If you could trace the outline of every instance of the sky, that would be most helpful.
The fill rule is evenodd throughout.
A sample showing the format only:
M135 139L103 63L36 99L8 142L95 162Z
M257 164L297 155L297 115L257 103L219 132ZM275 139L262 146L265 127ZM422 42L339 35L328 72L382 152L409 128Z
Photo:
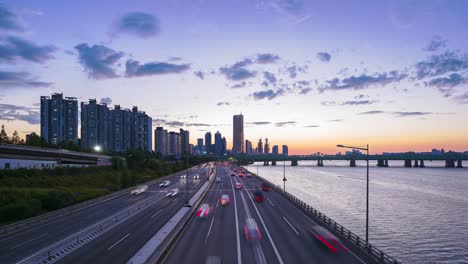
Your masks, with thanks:
M259 138L268 138L272 146L287 144L292 154L337 153L336 144L355 145L370 144L371 152L430 151L433 147L461 151L468 149L468 1L460 0L446 1L420 0L386 1L216 0L62 1L10 0L0 2L0 123L5 125L9 135L16 129L23 138L26 133L40 132L39 96L59 92L82 101L94 98L111 106L118 104L125 108L136 106L153 118L153 127L162 126L173 132L180 128L189 129L193 144L208 131L220 131L232 147L233 114L244 114L245 138L256 144Z

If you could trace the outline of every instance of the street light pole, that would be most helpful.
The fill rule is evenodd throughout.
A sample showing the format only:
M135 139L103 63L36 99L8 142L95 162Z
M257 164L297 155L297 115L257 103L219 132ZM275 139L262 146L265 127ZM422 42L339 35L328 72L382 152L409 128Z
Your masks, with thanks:
M366 147L360 147L346 146L339 144L340 145L336 145L336 147L345 148L355 149L364 150L366 151L366 243L368 243L369 235L369 144L366 145Z
M286 182L287 180L285 174L285 167L286 169L285 164L285 160L283 160L284 177L283 178L283 189L284 193L286 192L285 187Z
M189 205L188 192L188 176L189 178L188 171L188 153L186 153L186 177L185 175L186 180L186 184L185 201L185 207L191 207L190 203Z

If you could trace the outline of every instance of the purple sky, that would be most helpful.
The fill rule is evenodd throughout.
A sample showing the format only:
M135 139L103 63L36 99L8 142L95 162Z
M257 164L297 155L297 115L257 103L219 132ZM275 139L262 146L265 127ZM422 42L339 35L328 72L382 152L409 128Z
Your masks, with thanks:
M428 150L433 147L468 150L468 32L468 1L302 1L298 0L246 1L61 1L25 1L4 1L0 6L0 122L6 125L8 132L17 130L22 134L39 130L39 96L58 92L84 100L94 98L129 108L136 105L154 118L154 126L165 126L172 131L180 127L190 129L193 143L207 131L219 131L232 143L232 115L242 111L246 125L245 137L255 142L261 137L268 137L273 144L290 144L293 153L334 152L336 143L371 143L378 150Z

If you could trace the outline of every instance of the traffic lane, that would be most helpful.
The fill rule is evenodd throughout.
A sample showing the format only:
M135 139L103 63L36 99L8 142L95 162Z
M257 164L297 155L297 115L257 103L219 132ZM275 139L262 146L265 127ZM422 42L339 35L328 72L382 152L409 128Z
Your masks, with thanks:
M134 216L130 219L106 233L79 249L60 260L63 263L125 263L182 207L185 203L185 197L180 193L175 197L167 197L164 195L160 197L157 203ZM191 190L195 189L199 182L190 182L189 186Z
M224 264L233 264L237 263L237 251L236 249L237 245L236 234L235 211L234 207L232 187L227 174L223 169L221 179L223 180L218 184L220 188L216 202L216 207L214 213L214 219L211 231L205 245L206 251L205 258L212 256L220 256ZM219 201L222 194L227 194L231 200L229 204L223 206Z
M168 256L164 259L164 263L205 263L206 249L204 246L212 220L215 214L211 213L206 217L202 218L194 216L180 237L179 237L174 246L170 251ZM207 194L200 204L207 203L211 206L210 212L216 205L219 185L212 184ZM196 213L199 208L194 211Z
M279 194L274 191L263 192L266 200L262 205L258 207L261 214L265 215L264 219L272 226L285 226L281 229L274 229L273 235L276 239L277 243L281 245L279 248L280 252L295 252L292 255L287 253L283 255L292 261L284 261L287 263L293 263L293 258L302 257L294 262L300 263L304 260L314 259L319 263L365 263L357 257L345 247L339 239L328 239L334 250L329 249L326 245L319 241L312 227L319 225ZM252 178L251 183L246 183L252 187L261 184L260 180ZM284 250L289 245L297 245L291 250ZM304 248L304 250L296 250L299 248ZM279 234L288 231L287 234Z

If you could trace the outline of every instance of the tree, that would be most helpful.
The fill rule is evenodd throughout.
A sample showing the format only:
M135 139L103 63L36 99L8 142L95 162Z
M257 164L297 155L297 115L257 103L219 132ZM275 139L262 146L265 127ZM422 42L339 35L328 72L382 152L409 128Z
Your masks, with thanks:
M5 144L10 143L10 139L9 139L7 134L5 130L5 127L2 123L0 134L0 142L1 144Z
M12 144L18 144L22 141L21 140L17 131L15 130L12 136L11 141Z

